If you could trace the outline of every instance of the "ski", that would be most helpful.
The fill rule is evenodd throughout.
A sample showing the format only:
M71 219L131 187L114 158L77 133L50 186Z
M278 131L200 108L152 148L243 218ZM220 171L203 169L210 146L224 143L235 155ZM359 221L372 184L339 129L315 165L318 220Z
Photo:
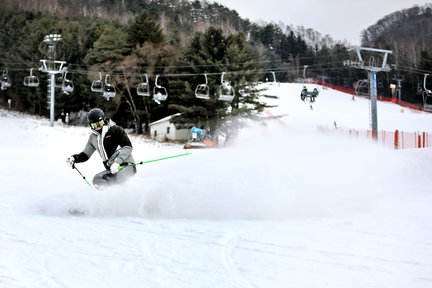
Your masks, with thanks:
M72 208L68 210L68 212L70 215L77 216L83 216L87 214L87 210L83 209L76 208Z

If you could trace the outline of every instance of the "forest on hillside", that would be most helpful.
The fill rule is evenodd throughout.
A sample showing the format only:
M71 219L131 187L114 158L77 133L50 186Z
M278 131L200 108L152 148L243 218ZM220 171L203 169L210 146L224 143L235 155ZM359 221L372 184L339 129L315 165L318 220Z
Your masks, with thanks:
M375 24L362 31L362 46L373 47L384 49L390 49L393 53L391 59L392 69L391 78L395 83L395 79L399 79L404 87L403 92L404 97L407 101L414 102L418 102L424 92L432 89L432 81L424 75L432 74L432 4L426 4L422 6L416 6L389 14L384 17ZM423 80L427 79L426 88Z
M45 116L49 114L49 92L50 78L43 68L42 58L50 65L55 61L64 61L64 69L56 75L55 85L56 89L55 107L56 117L65 112L72 114L71 121L80 124L79 111L86 111L91 107L100 106L121 125L135 127L140 133L146 130L150 122L181 112L177 125L205 125L215 129L235 115L253 115L264 108L264 104L259 102L254 84L260 81L294 82L320 79L332 84L352 87L356 81L368 78L367 71L342 65L347 60L357 61L356 53L349 44L335 41L328 35L322 36L315 30L272 23L258 24L241 18L237 12L221 5L205 1L167 0L92 0L88 1L70 0L3 0L0 9L0 48L2 52L0 71L2 79L7 79L0 92L0 104L5 105L10 98L15 109ZM424 6L401 11L383 18L383 22L365 29L362 35L364 45L393 51L388 60L394 69L378 74L378 94L391 96L389 85L403 76L402 99L414 103L422 103L420 84L430 68L430 40L429 28L423 24L431 19L430 7ZM61 34L61 40L50 46L45 37L54 34ZM197 87L205 83L201 97L196 97ZM29 85L30 76L38 79L40 85ZM158 92L162 95L155 102L149 96ZM413 45L419 38L423 41L421 45ZM93 87L99 82L105 90ZM221 95L230 96L221 101Z

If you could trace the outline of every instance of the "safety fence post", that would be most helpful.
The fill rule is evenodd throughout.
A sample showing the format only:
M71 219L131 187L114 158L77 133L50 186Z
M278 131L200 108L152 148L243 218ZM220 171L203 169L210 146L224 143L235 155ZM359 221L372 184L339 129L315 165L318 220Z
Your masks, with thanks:
M399 132L396 128L394 135L394 148L397 149L398 149L399 145Z
M404 149L404 140L403 131L402 131L400 136L401 140L401 148Z

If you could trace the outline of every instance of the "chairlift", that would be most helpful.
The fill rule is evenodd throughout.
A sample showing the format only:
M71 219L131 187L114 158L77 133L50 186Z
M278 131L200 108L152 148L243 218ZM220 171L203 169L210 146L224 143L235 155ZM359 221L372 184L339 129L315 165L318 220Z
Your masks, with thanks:
M270 98L274 98L279 99L280 89L280 83L278 82L277 81L276 77L275 72L271 71L271 73L273 76L273 82L270 82L270 84L267 90L265 91L264 92L264 96Z
M8 75L8 71L6 70L4 70L1 77L1 90L7 90L10 86L11 88L11 81Z
M354 87L355 89L356 96L370 96L370 89L369 80L367 79L362 79L358 81L356 87Z
M164 101L167 99L168 95L167 91L164 87L159 85L158 82L159 75L156 75L155 84L154 88L153 89L153 100L159 104L160 104L160 101Z
M150 90L148 78L147 74L143 74L145 75L145 83L144 81L138 84L137 89L137 95L141 96L145 96L146 97L150 96Z
M104 97L108 100L116 95L116 91L114 85L113 85L109 83L108 84L109 74L106 74L105 76L105 80L103 84L103 89L102 94L103 92L103 97Z
M270 84L273 85L278 85L278 83L276 77L275 72L271 71L269 72L272 76L272 81L269 81L269 78L266 76L265 78L265 82ZM268 75L270 74L266 73L266 75Z
M278 82L277 81L275 72L271 71L270 71L273 81L267 81L269 80L267 77L265 78L266 82L268 85L265 86L265 89L262 94L265 97L270 98L274 98L279 99L279 89L278 87L280 86Z
M210 99L208 82L207 75L208 74L204 74L205 80L205 82L206 83L197 85L197 86L195 90L195 94L196 98L203 99Z
M94 80L91 85L91 91L94 92L103 92L103 86L102 73L99 72L99 78L98 80Z
M427 90L426 84L427 78L429 75L430 74L425 74L424 77L424 84L423 82L424 90L422 94L423 96L423 109L426 111L432 112L432 91L428 89Z
M30 75L26 76L25 77L23 81L23 85L29 87L38 87L39 85L39 81L38 77L34 76L33 73L33 68L31 68L30 71Z
M301 100L307 103L311 103L315 102L316 98L319 94L319 92L318 88L314 88L312 91L308 91L306 87L305 86L301 92L300 96Z
M222 72L221 79L221 84L219 88L219 95L218 99L223 101L227 101L231 102L234 98L235 94L234 88L231 85L229 81L225 81L224 78L224 76L225 72Z
M67 95L69 95L72 91L73 93L74 87L73 82L71 80L67 79L67 71L65 71L63 79L61 89L62 87L62 92Z
M277 82L275 72L271 71L270 73L271 73L273 77L273 81L269 83L273 84L277 84Z

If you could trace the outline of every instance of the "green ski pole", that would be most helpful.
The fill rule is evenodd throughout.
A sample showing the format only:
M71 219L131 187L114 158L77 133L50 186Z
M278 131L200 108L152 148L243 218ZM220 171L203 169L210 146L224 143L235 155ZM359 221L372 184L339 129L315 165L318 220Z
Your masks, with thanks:
M141 161L141 162L130 164L134 166L141 165L154 162L170 159L179 157L184 156L186 156L192 154L191 152L188 152L186 153L175 155L170 156L156 159L145 161ZM119 170L121 170L125 167L120 165Z
M74 164L74 168L86 182L91 188L91 185L87 180L85 176L81 173L75 165Z

